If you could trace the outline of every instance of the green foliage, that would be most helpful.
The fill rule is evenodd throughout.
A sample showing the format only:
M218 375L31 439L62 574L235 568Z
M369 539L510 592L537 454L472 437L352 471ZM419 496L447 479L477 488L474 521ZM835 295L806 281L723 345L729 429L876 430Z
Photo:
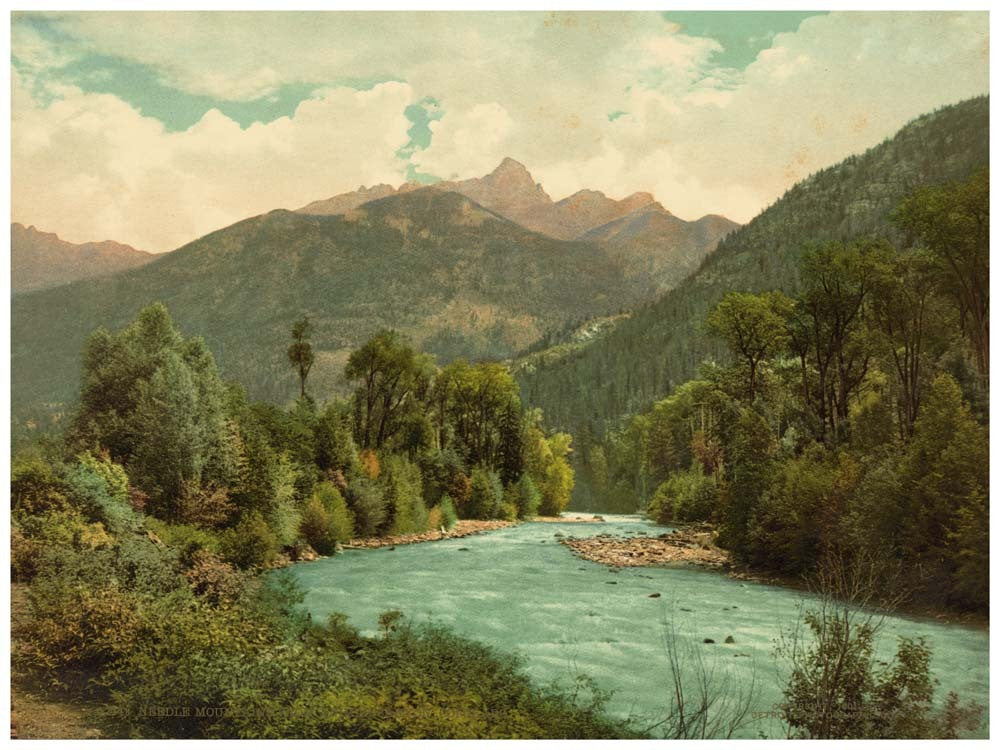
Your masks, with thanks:
M351 353L344 373L347 381L360 383L355 393L356 437L361 448L380 448L399 432L409 412L419 408L418 401L429 385L431 363L428 355L418 354L397 332L384 330L379 332L362 347Z
M226 472L221 459L224 432L223 389L212 356L200 338L182 339L164 305L156 303L143 309L132 324L116 335L100 329L89 338L84 355L84 372L81 405L73 426L77 442L85 447L98 446L109 451L113 460L126 466L133 483L155 499L155 508L163 515L171 512L185 482L211 479L211 472Z
M452 529L458 521L458 516L454 504L448 495L444 495L441 499L439 507L441 511L443 525L446 530Z
M357 453L351 430L351 417L347 405L337 401L331 401L318 418L314 427L316 450L316 465L323 472L338 471L347 474L354 470L357 460Z
M895 657L890 663L876 662L874 651L876 630L868 619L857 619L850 612L839 610L808 613L805 618L812 637L804 652L796 655L793 670L784 692L783 716L798 737L817 739L954 739L962 729L973 729L978 725L981 707L961 705L954 693L949 694L944 710L936 709L933 703L934 690L929 671L931 652L923 639L899 638Z
M711 519L717 510L718 494L717 484L713 478L705 476L699 464L686 472L678 472L673 474L657 488L646 511L647 515L658 523L662 524L707 521Z
M515 506L517 518L530 518L538 514L541 501L541 495L534 482L528 474L523 474L516 482L508 486L504 492L505 502Z
M67 471L66 484L74 505L93 521L100 522L113 533L123 533L138 527L139 520L130 505L128 479L123 469L108 459L98 459L89 454L84 454L79 457L78 462Z
M465 505L459 508L462 517L473 519L489 519L498 517L503 496L503 490L499 475L481 468L475 468L471 475L471 489L469 498Z
M326 481L317 485L313 495L303 509L300 530L302 537L320 554L329 555L335 551L337 543L348 542L354 536L354 519L344 499L335 486Z
M740 292L730 292L721 299L706 317L706 326L709 331L723 339L736 356L740 357L748 370L746 393L747 402L752 404L756 397L758 370L761 362L781 352L788 343L786 319L791 313L793 301L780 292L767 292L757 295Z
M768 488L753 511L746 554L754 564L792 574L801 574L811 571L824 552L840 544L843 530L842 520L846 513L859 480L859 466L848 453L830 454L817 444L801 455L778 464Z
M389 456L385 461L380 481L384 491L383 496L387 512L382 528L389 535L421 533L427 528L427 511L422 498L422 481L419 468L403 456Z
M254 512L243 518L234 528L224 531L220 538L220 547L223 558L242 569L265 568L276 558L278 550L278 542L274 533L260 514Z
M382 526L387 514L387 510L382 488L371 480L359 474L352 479L348 488L347 499L348 506L354 517L354 525L356 534L360 537L367 537L374 536Z
M27 516L67 510L69 506L67 495L68 489L50 464L40 457L29 457L16 458L12 461L10 490L11 496L11 510L14 514Z
M210 530L196 526L187 524L170 523L148 516L145 520L145 527L165 544L179 552L182 560L190 559L195 553L202 550L214 553L220 552L220 539L218 534Z
M557 516L568 506L574 482L574 473L569 463L568 456L570 452L571 436L565 433L557 433L547 438L536 425L527 429L525 433L525 470L540 492L539 514L546 516Z

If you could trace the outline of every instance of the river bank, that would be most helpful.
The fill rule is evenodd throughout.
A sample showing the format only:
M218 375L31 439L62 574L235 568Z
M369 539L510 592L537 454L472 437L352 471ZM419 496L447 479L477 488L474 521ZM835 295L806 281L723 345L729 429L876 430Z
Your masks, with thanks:
M643 534L625 537L603 534L587 538L563 537L559 539L560 543L572 550L574 554L585 559L615 568L632 567L652 567L676 564L688 564L717 569L729 568L732 564L729 553L715 545L713 531L698 527L691 527L652 537Z
M621 536L602 534L589 538L561 537L557 540L571 550L578 557L614 568L694 566L717 571L737 581L781 587L801 592L811 592L812 588L807 580L800 576L785 576L735 563L728 551L715 545L715 531L710 524L699 524L678 528L657 536L649 536L639 532L635 535ZM965 626L985 630L989 630L989 616L978 613L965 613L921 604L906 603L895 606L895 614L947 624Z
M501 520L459 520L451 530L435 530L416 534L381 536L377 537L357 538L343 545L343 549L372 549L451 539L462 538L516 525L517 522Z

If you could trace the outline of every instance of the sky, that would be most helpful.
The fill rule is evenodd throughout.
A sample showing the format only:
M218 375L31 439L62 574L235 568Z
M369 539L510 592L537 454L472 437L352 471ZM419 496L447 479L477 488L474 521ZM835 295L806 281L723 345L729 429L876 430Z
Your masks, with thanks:
M12 15L12 220L55 233L72 242L112 239L152 252L168 251L235 221L278 208L292 208L364 185L482 176L508 156L522 162L555 200L587 187L620 198L637 191L651 191L668 210L687 220L714 213L747 222L801 178L885 140L915 116L988 91L988 14L984 12L693 12L424 12L31 12Z

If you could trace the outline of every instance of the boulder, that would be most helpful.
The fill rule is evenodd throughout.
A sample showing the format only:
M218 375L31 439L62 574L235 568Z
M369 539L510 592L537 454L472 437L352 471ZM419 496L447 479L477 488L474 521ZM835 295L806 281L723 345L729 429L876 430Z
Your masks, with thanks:
M714 644L715 642L713 639L709 638L705 638L703 641L704 644Z
M650 598L659 598L661 597L661 593L657 592L652 594L651 594L647 597Z
M724 642L727 644L734 644L735 640L733 636L731 635L730 635L725 638Z

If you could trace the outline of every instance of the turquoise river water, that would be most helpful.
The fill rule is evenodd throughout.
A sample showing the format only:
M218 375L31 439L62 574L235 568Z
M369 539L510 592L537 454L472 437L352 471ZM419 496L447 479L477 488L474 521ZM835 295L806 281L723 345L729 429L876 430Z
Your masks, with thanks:
M575 674L587 674L603 689L614 691L607 709L615 715L640 719L639 724L651 725L665 712L670 686L664 635L672 621L678 649L690 659L696 651L722 684L747 686L752 676L758 686L757 718L738 733L745 737L783 737L786 729L769 711L780 700L783 669L774 657L775 640L795 624L802 606L808 606L810 596L787 588L737 581L715 572L692 567L662 568L625 568L613 573L607 566L580 559L559 543L556 534L581 537L602 534L660 534L665 530L636 517L608 516L608 523L527 523L477 536L374 550L348 550L334 557L293 565L290 571L307 595L303 605L317 620L339 611L364 633L375 633L379 612L400 609L411 621L444 624L460 634L524 656L529 674L540 683L556 680L568 684ZM987 630L920 619L891 617L880 632L878 656L887 659L894 653L897 635L924 636L933 650L932 669L939 699L950 689L989 708L989 639ZM987 714L976 736L988 736ZM731 635L736 643L723 643Z

